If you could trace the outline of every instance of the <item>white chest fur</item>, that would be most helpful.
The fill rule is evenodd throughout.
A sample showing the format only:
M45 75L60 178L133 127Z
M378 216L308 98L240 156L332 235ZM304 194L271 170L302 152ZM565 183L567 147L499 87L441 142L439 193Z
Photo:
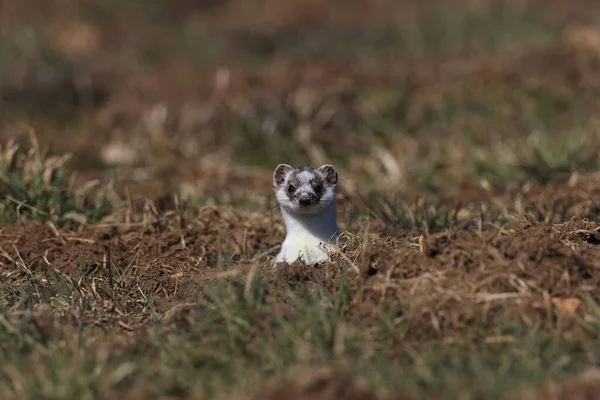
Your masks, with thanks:
M328 251L332 249L339 240L339 231L336 221L336 208L334 202L320 213L313 215L292 214L284 210L282 212L286 228L286 237L283 243L280 251L275 260L276 263L281 262L286 262L290 263L300 259L306 264L311 264L326 260L328 257Z

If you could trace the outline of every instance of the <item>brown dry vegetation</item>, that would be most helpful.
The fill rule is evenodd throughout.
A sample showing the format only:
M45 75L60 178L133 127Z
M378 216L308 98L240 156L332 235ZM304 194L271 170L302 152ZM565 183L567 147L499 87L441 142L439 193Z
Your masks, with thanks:
M111 399L174 398L280 399L513 398L535 399L598 398L600 348L600 52L599 6L593 1L437 1L192 0L132 2L83 0L4 1L0 9L0 169L0 397L4 399ZM347 244L323 265L271 267L285 232L271 190L271 170L280 161L298 165L335 164L340 173L339 218Z

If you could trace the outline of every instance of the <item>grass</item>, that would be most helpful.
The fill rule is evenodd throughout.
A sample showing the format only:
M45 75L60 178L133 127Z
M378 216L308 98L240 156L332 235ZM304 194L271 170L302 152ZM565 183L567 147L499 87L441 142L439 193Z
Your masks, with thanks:
M73 287L56 275L43 284L43 270L27 278L31 291L15 294L21 301L20 314L13 318L3 316L0 325L0 350L2 354L0 389L6 398L88 398L111 397L113 393L143 387L147 397L168 396L212 396L229 392L240 393L256 391L255 381L280 377L292 367L317 368L334 367L354 377L360 377L381 395L401 390L416 397L436 393L445 398L502 398L513 391L552 379L559 379L582 370L598 353L597 345L573 342L539 328L528 328L522 324L495 324L487 327L487 333L474 340L458 340L448 345L440 341L417 343L402 337L402 325L392 313L356 320L350 317L349 293L342 280L336 294L328 293L325 284L308 295L301 295L290 287L277 293L290 299L284 303L272 302L272 283L257 279L250 289L244 281L217 281L202 290L190 305L170 309L162 321L130 335L117 331L138 317L120 312L121 306L105 293L97 304L83 300ZM150 300L136 314L147 314L151 320L156 319L156 300L150 293L132 294L136 303L145 296ZM47 298L37 298L35 293L53 287ZM49 314L26 311L40 308L39 303L51 310ZM79 290L90 289L86 278ZM594 319L588 326L600 326L600 320ZM106 278L98 277L101 285L107 285ZM595 328L591 328L595 338L600 332ZM94 314L93 321L82 316Z
M13 223L30 219L42 221L49 221L60 227L68 225L77 226L98 222L110 213L113 207L109 203L106 194L110 188L97 189L99 182L91 181L75 188L69 167L70 154L59 157L45 157L34 138L32 147L26 152L21 151L18 145L12 142L7 143L3 153L3 158L0 167L1 174L0 195L4 201L0 206L2 210L0 219L4 222Z
M145 7L87 1L40 11L25 1L6 10L0 46L1 137L0 174L0 398L12 399L131 398L354 399L423 398L508 399L551 382L557 383L598 366L600 322L596 252L600 206L596 89L600 80L594 21L600 10L581 0L568 5L487 1L476 4L458 0L431 10L431 2L380 3L302 2L302 7L234 0L211 6L206 2L151 2ZM348 239L346 247L327 264L316 267L297 265L273 271L271 263L285 232L270 187L272 168L281 161L295 165L334 164L340 173L339 216ZM68 25L99 33L100 41L81 53L69 53L55 30ZM103 151L117 142L133 154L132 161L107 162ZM13 134L16 123L33 127L26 146ZM76 177L81 170L101 178L87 183ZM103 93L96 101L80 102L86 92ZM577 44L567 37L572 30L581 34Z

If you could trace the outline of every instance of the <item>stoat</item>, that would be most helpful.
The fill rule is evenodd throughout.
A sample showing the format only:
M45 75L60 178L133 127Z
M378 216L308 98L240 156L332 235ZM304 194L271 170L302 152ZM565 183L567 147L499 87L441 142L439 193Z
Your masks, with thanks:
M275 259L275 264L282 262L291 263L298 259L302 260L305 264L313 264L328 259L328 251L341 242L339 238L340 234L337 224L335 195L338 182L338 173L332 165L324 165L318 168L294 168L286 164L279 164L275 170L273 176L273 183L275 194L281 210L286 229L286 236L279 253Z

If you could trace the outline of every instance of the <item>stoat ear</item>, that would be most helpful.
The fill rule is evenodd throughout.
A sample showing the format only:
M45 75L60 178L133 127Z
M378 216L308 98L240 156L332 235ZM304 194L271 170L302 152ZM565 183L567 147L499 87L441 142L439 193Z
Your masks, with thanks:
M290 165L286 164L279 164L276 168L273 175L273 185L276 189L277 188L282 185L285 181L286 177L293 169Z
M331 165L324 165L320 167L319 166L318 170L324 177L326 182L330 185L336 185L338 182L338 174L335 168Z

